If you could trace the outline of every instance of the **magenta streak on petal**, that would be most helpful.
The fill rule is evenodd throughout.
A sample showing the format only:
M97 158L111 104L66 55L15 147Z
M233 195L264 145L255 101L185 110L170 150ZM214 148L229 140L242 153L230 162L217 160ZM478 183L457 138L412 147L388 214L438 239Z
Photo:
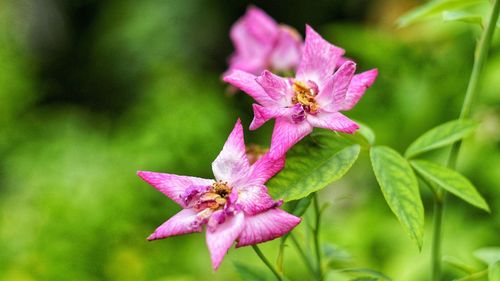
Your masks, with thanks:
M378 75L378 69L373 69L354 75L347 91L346 97L340 109L341 110L349 110L353 108L358 102L364 94L367 88L371 87L375 80Z
M264 106L273 106L278 105L277 101L273 100L257 82L256 80L257 76L240 70L233 70L223 77L224 81L241 90L249 95L260 104Z
M212 180L194 177L174 175L172 174L158 173L154 172L138 171L137 174L144 180L174 201L183 207L187 206L182 197L184 194L186 189L193 186L210 186L214 181Z
M239 196L238 199L238 203L242 208L245 214L252 215L265 211L275 206L275 202L269 194L266 186L262 185L247 185L238 189Z
M291 231L294 227L300 223L301 219L286 212L280 209L274 208L254 216L245 217L245 226L238 239L237 247L251 245L271 240L281 236Z
M251 171L249 175L249 181L246 183L249 185L263 185L272 177L277 173L282 170L285 164L285 156L276 159L271 156L270 152L267 152L251 166Z
M194 210L190 209L184 209L172 217L155 230L155 232L148 237L148 240L153 240L166 238L172 236L191 233L196 232L202 232L202 227L196 223L197 218L197 214Z
M229 136L222 150L212 164L212 168L214 175L217 180L228 182L230 186L238 184L238 180L245 177L249 169L249 165L247 157L243 134L243 128L239 119L238 120L233 130Z
M286 79L272 73L267 70L264 70L261 75L256 78L257 83L262 87L269 96L271 98L278 101L279 100L286 99L287 93L289 90L289 86Z
M338 112L332 112L334 113L326 112L320 112L315 116L311 115L307 116L307 120L312 126L322 128L328 129L332 130L351 134L355 132L360 127L356 123L348 118L342 114Z
M210 254L214 270L216 270L219 266L227 252L234 242L237 239L244 227L245 216L240 212L231 217L227 218L224 223L219 225L210 232L210 228L206 233L206 240L207 244Z
M356 69L356 64L353 62L347 61L332 75L328 78L324 86L316 98L320 108L322 110L330 112L337 112L344 102L349 85L354 74Z
M276 121L272 136L270 152L271 157L275 159L283 157L287 151L289 149L312 131L313 127L307 122L296 123L298 124L293 123L291 119L285 118L277 118Z

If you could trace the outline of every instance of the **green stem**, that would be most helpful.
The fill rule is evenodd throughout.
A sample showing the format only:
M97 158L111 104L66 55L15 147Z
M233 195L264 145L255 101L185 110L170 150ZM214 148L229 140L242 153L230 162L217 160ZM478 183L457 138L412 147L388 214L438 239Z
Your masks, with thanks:
M282 277L269 261L267 259L257 245L252 245L252 247L253 249L266 266L270 269L277 279L277 280L282 281L283 279Z
M314 275L316 275L316 272L310 260L307 256L305 252L300 245L300 244L297 239L293 233L290 233L290 237L300 256L306 265L309 271Z
M434 201L434 215L433 222L434 226L433 229L432 252L432 280L437 281L441 280L441 243L442 223L444 202L442 198L440 199L437 195Z
M486 62L493 35L495 30L500 8L499 0L492 0L492 8L486 28L477 46L475 56L473 67L459 119L464 119L469 118L473 101L478 91L478 86L481 72ZM436 208L434 218L434 237L432 253L432 263L433 281L439 281L441 277L441 228L443 212L444 202L443 200L446 194L445 190L439 189L435 198ZM455 169L461 146L461 141L458 141L453 144L448 161L448 167Z
M323 277L322 270L321 253L319 239L319 235L321 216L318 199L317 193L314 193L314 199L313 203L314 205L315 221L315 225L313 233L314 235L314 244L316 256L317 264L317 268L318 280L320 280L321 281Z
M456 279L456 281L467 281L476 280L482 277L483 277L487 276L488 272L488 270L483 270L478 272L477 272L461 278L460 279Z

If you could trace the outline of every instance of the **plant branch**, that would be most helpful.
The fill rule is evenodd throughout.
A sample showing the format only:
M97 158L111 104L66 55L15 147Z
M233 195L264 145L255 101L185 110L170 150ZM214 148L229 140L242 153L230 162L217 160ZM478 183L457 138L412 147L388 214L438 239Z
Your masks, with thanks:
M290 237L300 256L306 265L310 272L314 275L316 275L316 272L310 260L307 256L305 252L300 245L297 239L293 233L290 233Z
M321 256L321 252L319 240L319 235L321 216L321 212L319 206L318 198L317 193L314 193L314 198L313 205L314 203L315 222L315 226L313 230L314 238L314 244L316 256L317 264L317 268L318 280L322 280L323 278Z
M260 249L257 245L252 245L253 250L254 250L259 257L263 262L272 272L279 281L283 281L282 275L279 273L267 259L264 255Z
M496 25L498 18L500 6L499 0L493 0L492 7L488 22L476 49L473 67L459 119L464 119L469 118L471 110L472 104L478 91L478 86L481 72L486 62L493 35L495 31ZM441 280L441 228L445 195L446 191L440 188L439 188L435 197L434 233L432 254L432 276L433 276L432 280L437 281ZM455 169L457 160L461 147L461 141L458 141L453 144L448 160L448 167Z

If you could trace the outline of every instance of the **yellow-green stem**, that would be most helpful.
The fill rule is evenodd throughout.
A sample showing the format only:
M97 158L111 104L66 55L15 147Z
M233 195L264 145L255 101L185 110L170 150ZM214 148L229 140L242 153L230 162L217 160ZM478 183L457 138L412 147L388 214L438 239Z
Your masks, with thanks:
M499 0L492 0L492 7L486 27L477 46L475 54L473 67L459 119L464 119L469 118L473 101L477 93L480 75L486 61L498 18L500 6L499 5ZM445 190L439 189L435 198L435 209L434 230L432 256L432 281L441 281L441 228L444 204L444 198L446 194ZM452 146L448 161L448 166L451 168L455 168L461 145L461 141L456 141Z
M319 238L320 224L321 218L321 214L319 206L318 198L317 193L314 193L314 201L313 199L315 218L315 224L313 233L314 239L314 244L316 256L317 264L317 270L318 280L322 281L323 277L322 269L321 252Z
M282 281L283 280L282 276L274 267L264 255L260 249L257 245L252 245L252 247L253 249L262 261L272 272L275 276L278 281Z

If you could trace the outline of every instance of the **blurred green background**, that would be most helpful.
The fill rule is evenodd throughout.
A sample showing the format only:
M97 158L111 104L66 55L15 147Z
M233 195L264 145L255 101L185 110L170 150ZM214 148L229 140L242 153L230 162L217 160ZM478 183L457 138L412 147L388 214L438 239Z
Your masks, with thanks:
M170 200L139 179L134 172L145 170L211 177L210 163L218 153L237 118L241 117L246 128L252 119L251 100L242 94L229 95L220 77L232 48L228 35L231 24L244 13L249 1L71 0L0 0L0 280L240 280L233 263L253 265L265 271L249 248L231 250L219 270L213 273L202 233L152 242L144 239L161 223L179 210ZM357 107L346 114L371 126L377 132L377 143L390 145L401 151L416 137L434 126L458 116L472 64L475 41L480 28L459 23L443 23L438 20L403 29L394 28L394 19L421 2L405 0L355 1L330 0L312 1L253 1L278 21L292 25L302 33L308 22L331 42L346 49L348 56L356 60L361 71L377 67L381 75ZM330 204L324 217L322 236L333 267L368 267L382 271L397 281L419 281L428 279L432 201L428 189L422 189L427 214L424 247L421 254L402 229L384 201L364 153L345 178L322 191L322 200ZM486 214L450 196L445 216L443 253L459 258L479 269L483 267L471 254L476 248L500 245L500 92L500 41L497 33L481 83L481 93L474 106L474 118L481 121L480 131L466 141L459 163L460 170L472 180L491 206L492 214ZM293 248L286 247L285 271L295 280L309 280L306 269L300 262ZM268 124L264 129L246 134L247 142L267 144L272 127ZM275 261L278 244L274 241L262 246L270 259ZM445 281L460 276L460 272L445 265ZM304 233L304 223L297 232Z

